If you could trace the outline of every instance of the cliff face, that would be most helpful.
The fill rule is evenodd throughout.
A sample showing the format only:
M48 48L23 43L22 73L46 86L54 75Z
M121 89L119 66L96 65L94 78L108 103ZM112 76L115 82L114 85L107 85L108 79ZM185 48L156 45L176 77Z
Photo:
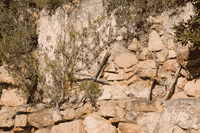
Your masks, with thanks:
M78 91L71 97L69 101L60 105L60 114L49 105L42 104L32 107L29 105L22 105L22 102L17 103L20 99L16 101L5 97L13 90L3 91L3 95L1 99L1 103L5 107L0 111L1 121L0 126L5 132L5 129L14 131L23 130L28 127L33 133L36 128L37 132L71 132L87 132L91 133L102 132L125 132L162 133L199 132L199 109L200 103L198 98L200 93L199 87L200 83L198 79L195 81L191 79L192 76L188 70L184 69L188 61L189 51L188 47L182 47L175 43L173 36L174 32L170 28L179 21L189 19L189 16L193 14L191 4L179 9L180 14L172 16L170 12L164 12L160 15L155 16L151 16L146 20L153 25L148 29L148 33L132 39L128 38L128 32L127 27L117 28L116 15L112 14L108 17L103 6L103 0L86 0L77 3L74 8L68 5L64 5L56 10L55 14L49 15L47 11L43 9L40 14L39 35L39 73L45 77L43 81L39 83L38 87L44 91L46 96L51 93L56 94L61 92L53 92L63 87L64 82L58 86L54 86L57 81L62 78L66 78L65 71L74 73L77 79L83 80L89 79L100 83L99 88L103 93L97 99L96 104L81 103L82 100L88 101L90 97L76 85ZM50 103L52 99L44 99L43 103ZM170 88L173 94L168 96ZM94 20L97 20L95 24ZM175 86L174 88L169 86Z

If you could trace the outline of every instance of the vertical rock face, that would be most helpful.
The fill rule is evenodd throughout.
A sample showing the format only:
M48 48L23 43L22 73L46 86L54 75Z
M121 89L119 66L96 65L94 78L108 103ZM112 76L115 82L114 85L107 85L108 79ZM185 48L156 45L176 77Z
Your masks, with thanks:
M90 62L89 65L96 65L90 61L96 60L96 56L101 55L96 53L100 53L99 47L95 46L92 42L94 38L84 38L86 41L83 43L78 35L82 33L83 28L89 28L89 18L92 20L98 19L96 18L103 13L103 4L102 0L90 0L88 1L82 1L77 8L73 10L69 17L67 13L70 13L63 8L58 8L55 13L50 16L47 11L43 9L40 14L40 22L39 31L40 31L38 40L39 44L39 56L40 54L39 63L39 68L40 74L47 79L42 83L52 87L53 79L51 73L53 70L48 63L53 60L53 65L55 64L57 65L55 69L64 70L64 61L63 56L60 49L58 53L56 50L59 49L60 45L65 42L64 46L65 54L71 56L74 51L74 49L79 48L79 50L80 54L76 55L76 64L75 68L79 70L80 69L87 66L86 62ZM72 30L72 26L74 28L76 41L71 43L70 37L70 30ZM88 47L83 47L83 44L87 44L91 45ZM42 84L39 84L38 88L42 89ZM94 68L96 71L96 68L90 66L90 68ZM80 48L83 48L82 51Z
M63 10L59 9L51 16L49 16L47 11L44 8L41 12L40 21L40 25L39 29L40 31L38 40L39 46L39 68L40 74L44 76L46 79L46 84L50 86L53 81L53 79L51 79L52 75L51 74L52 69L48 66L49 61L56 61L56 62L58 66L62 64L62 57L60 52L58 56L59 57L61 58L57 59L56 60L56 56L55 52L59 45L58 44L60 37L63 37L64 35L64 25L66 22L67 18L68 18L66 14ZM39 88L41 87L39 84Z
M174 34L174 30L172 29L170 28L172 28L174 24L178 24L179 21L183 19L184 19L185 22L188 19L190 19L190 14L191 16L194 15L193 7L191 3L187 3L187 5L181 9L180 7L179 9L179 13L181 14L172 16L169 14L172 14L172 11L163 12L161 16L163 19L163 25L165 29L168 33Z

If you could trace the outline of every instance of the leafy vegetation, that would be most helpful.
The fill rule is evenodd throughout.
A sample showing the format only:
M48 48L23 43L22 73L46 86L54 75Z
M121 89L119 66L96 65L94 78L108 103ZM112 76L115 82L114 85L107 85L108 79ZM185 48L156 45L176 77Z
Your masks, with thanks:
M181 0L179 1L175 1L176 3L180 5L184 5L189 2L193 2L192 3L194 7L195 15L193 16L191 16L191 18L185 22L182 20L179 24L174 26L176 37L177 41L181 43L183 45L187 45L189 42L193 44L190 48L194 50L195 49L200 49L200 17L200 1L198 0Z

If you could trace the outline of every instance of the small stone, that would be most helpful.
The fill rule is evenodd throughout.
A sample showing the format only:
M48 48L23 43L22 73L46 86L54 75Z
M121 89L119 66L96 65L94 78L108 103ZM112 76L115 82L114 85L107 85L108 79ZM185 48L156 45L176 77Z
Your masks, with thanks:
M134 83L139 80L139 77L136 75L134 75L134 76L127 80L126 82L128 85Z
M127 111L126 115L126 119L130 121L132 121L136 118L137 114L136 112L132 111Z
M124 133L139 133L139 129L140 127L138 125L130 123L119 123L118 127L121 132Z
M134 38L131 43L128 47L129 50L132 51L138 51L140 47L140 42L135 38Z
M183 89L183 88L187 82L187 79L182 77L179 77L177 82L177 86L182 89Z
M115 107L116 113L116 117L120 119L123 119L124 118L126 113L124 112L126 111L118 106Z
M15 126L18 127L25 127L27 123L27 115L22 115L24 114L20 115L16 115L15 118Z
M162 29L160 32L159 32L160 37L161 36L165 33Z
M184 91L186 95L195 97L196 96L200 96L200 86L199 88L200 84L200 80L198 79L196 80L189 81L185 84L184 89Z
M93 113L89 115L88 115L83 122L85 129L88 133L117 133L117 131L116 127L113 126L110 121L105 119L105 118L100 117L97 113Z
M74 119L76 114L75 113L74 109L67 109L63 111L61 111L61 115L62 114L64 119L67 120L73 120Z
M170 59L178 57L177 56L177 54L175 50L169 50L168 58Z
M148 50L148 48L143 48L143 50L140 54L139 58L141 59L139 60L145 60L150 59L151 56Z
M178 92L174 94L171 99L176 99L189 98L184 92Z
M174 50L175 48L174 42L173 39L168 39L168 41L167 48L171 50Z

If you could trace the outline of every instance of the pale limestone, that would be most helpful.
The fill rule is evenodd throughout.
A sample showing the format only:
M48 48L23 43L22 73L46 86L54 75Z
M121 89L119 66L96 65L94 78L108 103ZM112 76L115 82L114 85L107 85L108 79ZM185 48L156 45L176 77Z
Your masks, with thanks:
M137 75L134 75L134 76L127 80L126 82L128 85L136 82L140 79L139 78Z
M138 63L138 59L137 59L136 55L135 55L132 53L123 53L119 54L116 56L114 61L117 66L123 68L127 68L132 66Z
M149 41L148 50L151 51L158 51L162 50L164 46L163 47L163 43L160 37L156 31L154 30L150 33L149 37Z
M15 118L15 126L18 127L25 127L27 123L27 115L20 114L22 115L16 115Z
M166 59L168 55L168 50L165 48L162 49L164 50L157 52L155 53L157 54L155 54L157 58L157 61L163 63Z
M96 113L94 113L89 115L88 115L83 122L84 125L87 132L88 133L117 133L117 129L110 123L110 121L105 119L101 117Z
M198 79L196 80L188 81L185 85L184 87L184 91L186 95L195 97L196 96L200 96L200 80Z
M189 98L184 92L179 92L177 93L176 93L173 95L171 99L176 99Z
M1 104L7 106L18 106L26 104L27 100L26 97L21 97L24 96L25 96L23 92L21 91L16 90L18 89L13 89L9 90L3 89L1 99ZM18 93L19 91L19 95Z
M75 120L75 121L63 123L61 123L52 127L51 132L52 133L86 133L86 130L84 128L83 121L81 120Z
M129 50L132 51L138 51L140 47L140 42L135 38L134 38L131 43L128 47Z
M63 111L61 111L61 115L62 114L64 119L67 120L73 120L74 119L76 114L75 113L74 109L67 109Z
M169 50L168 58L171 59L172 58L176 58L177 56L177 52L174 50Z
M174 50L175 48L174 42L173 39L168 39L167 48L171 50Z
M183 77L179 77L177 81L177 86L182 89L183 89L183 88L187 82L187 79Z
M156 68L156 64L154 60L146 60L144 61L140 61L138 65L137 65L139 69L149 69L150 68L155 69Z

